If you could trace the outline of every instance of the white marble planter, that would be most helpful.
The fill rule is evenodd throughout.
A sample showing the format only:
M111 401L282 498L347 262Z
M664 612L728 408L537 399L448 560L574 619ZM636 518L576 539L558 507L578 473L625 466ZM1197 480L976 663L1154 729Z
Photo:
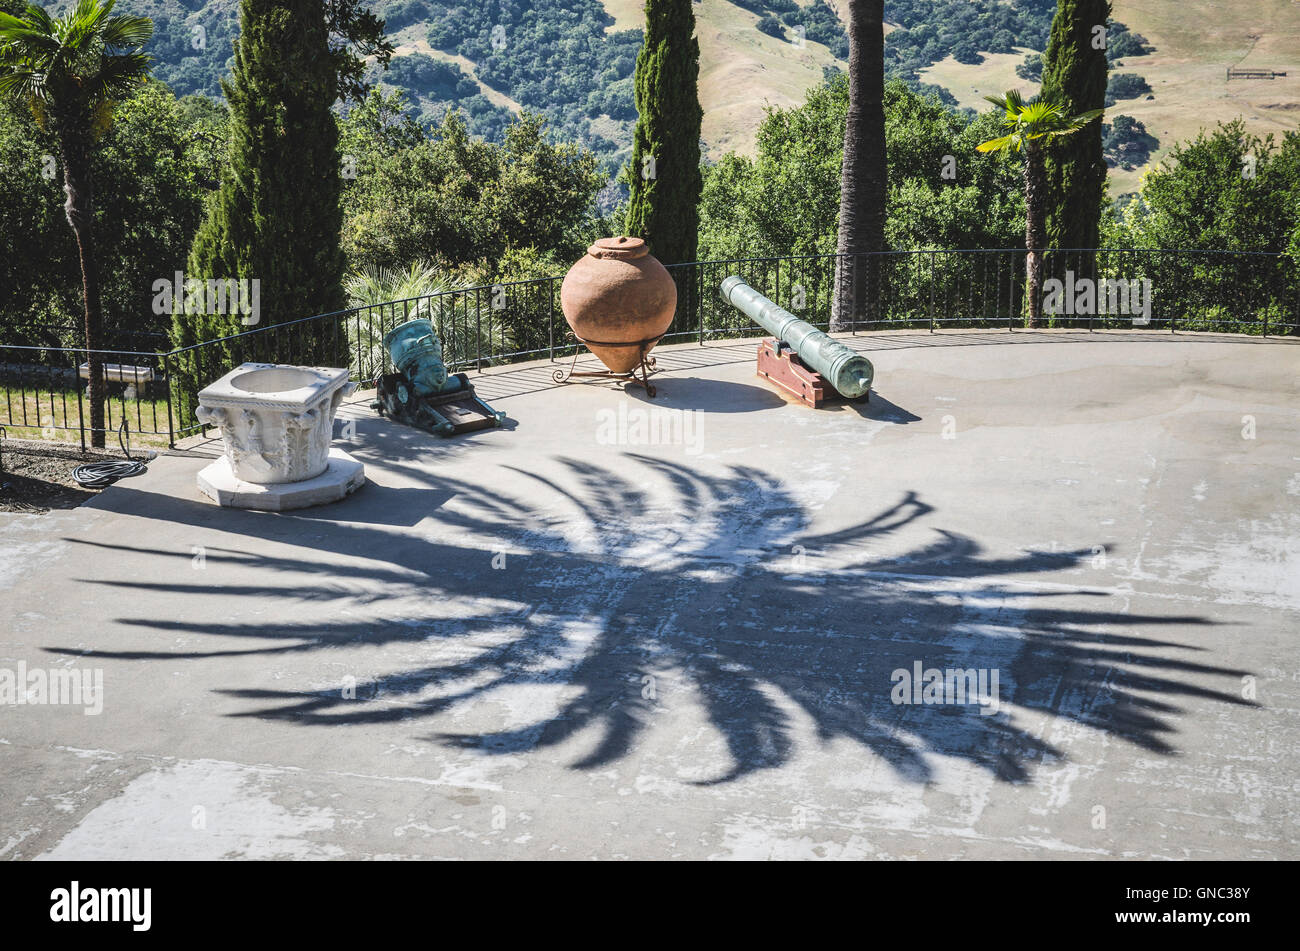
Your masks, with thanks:
M198 420L221 429L225 456L231 475L240 481L256 485L270 485L303 481L319 477L328 467L334 417L341 400L355 389L346 369L340 369L245 363L199 392Z

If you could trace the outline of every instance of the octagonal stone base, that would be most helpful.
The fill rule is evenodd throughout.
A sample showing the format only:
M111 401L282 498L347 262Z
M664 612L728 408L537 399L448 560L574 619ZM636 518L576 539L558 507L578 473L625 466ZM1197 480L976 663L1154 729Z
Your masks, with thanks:
M330 448L325 472L313 478L297 482L261 485L239 480L234 476L227 458L223 456L200 471L198 478L199 490L222 506L269 511L282 511L324 504L341 500L365 483L364 465L341 449Z

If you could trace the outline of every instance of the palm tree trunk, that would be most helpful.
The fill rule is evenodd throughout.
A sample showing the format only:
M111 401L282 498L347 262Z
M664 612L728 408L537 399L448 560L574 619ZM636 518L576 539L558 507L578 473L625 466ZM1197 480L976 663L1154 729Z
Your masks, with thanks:
M65 136L63 147L65 190L65 214L77 241L83 284L85 346L87 350L89 383L87 396L90 413L91 445L98 448L105 447L105 384L102 352L102 311L93 232L93 182L88 144L89 134L88 129L85 134L75 133Z
M883 249L886 193L886 162L883 103L884 62L883 43L883 0L849 0L849 101L842 162L840 216L837 244L835 297L832 308L831 331L849 331L867 311L874 311L878 280L878 261L868 255Z
M1045 212L1044 203L1046 191L1046 182L1043 152L1039 143L1032 141L1026 142L1026 156L1024 170L1026 205L1026 281L1029 310L1028 326L1032 329L1039 327L1042 311L1042 251L1046 242Z

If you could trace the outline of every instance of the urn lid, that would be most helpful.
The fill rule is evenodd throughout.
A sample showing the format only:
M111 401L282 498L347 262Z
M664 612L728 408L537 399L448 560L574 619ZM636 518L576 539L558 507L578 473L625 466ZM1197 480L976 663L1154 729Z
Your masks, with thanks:
M642 238L627 236L618 236L599 239L588 249L588 254L597 258L620 260L630 260L645 256L649 252L646 243Z

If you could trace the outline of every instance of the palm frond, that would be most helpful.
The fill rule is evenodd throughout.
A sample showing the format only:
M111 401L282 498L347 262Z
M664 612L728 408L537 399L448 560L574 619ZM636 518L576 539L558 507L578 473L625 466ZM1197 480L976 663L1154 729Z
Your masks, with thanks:
M56 35L26 21L19 20L4 14L0 14L0 40L10 51L22 51L25 46L41 52L54 52L63 45Z
M1021 151L1021 136L1012 134L983 142L976 146L977 150L984 153L1014 151Z
M35 28L50 35L54 32L54 20L44 8L30 3L24 12L23 18Z
M70 49L79 52L86 50L102 34L103 24L112 6L111 2L105 7L96 0L81 0L71 15L55 22L62 35L63 44Z
M120 15L110 18L105 24L101 35L105 45L116 48L143 47L153 35L153 23L148 17Z
M25 101L40 98L41 89L44 83L44 78L43 74L29 70L13 70L0 73L0 96L16 100Z
M983 152L999 152L1020 151L1026 143L1068 135L1079 130L1102 114L1103 110L1095 110L1070 116L1066 102L1055 96L1041 96L1025 101L1019 92L1013 88L1000 97L985 96L985 100L1004 109L1003 125L1012 130L1010 134L978 145L977 150Z
M151 57L143 53L134 52L120 54L105 58L98 72L84 81L83 88L87 94L93 97L104 96L108 98L119 98L141 84L147 76Z
M73 9L54 20L42 9L30 5L24 18L0 15L0 95L44 104L51 114L93 116L95 129L102 132L111 116L114 103L134 90L148 74L150 59L142 49L152 34L152 22L145 17L112 14L116 0L79 0Z

